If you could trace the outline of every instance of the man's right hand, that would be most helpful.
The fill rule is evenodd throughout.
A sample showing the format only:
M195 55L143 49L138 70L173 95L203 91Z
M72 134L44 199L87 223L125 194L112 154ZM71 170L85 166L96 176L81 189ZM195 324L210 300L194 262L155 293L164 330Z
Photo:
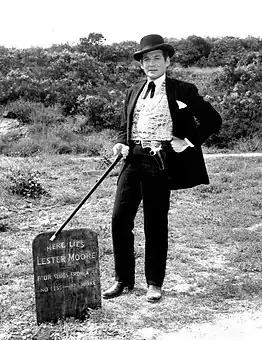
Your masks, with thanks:
M124 159L126 158L129 152L129 146L126 145L121 143L116 143L118 144L115 144L113 148L113 152L114 156L119 155L117 154L121 153Z

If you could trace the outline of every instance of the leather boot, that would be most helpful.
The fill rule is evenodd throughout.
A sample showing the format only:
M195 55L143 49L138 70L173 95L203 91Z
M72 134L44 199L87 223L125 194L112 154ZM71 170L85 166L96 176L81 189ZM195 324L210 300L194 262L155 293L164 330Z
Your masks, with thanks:
M146 297L148 302L155 302L161 299L162 296L161 289L160 287L154 285L150 285L149 284L147 293Z
M123 292L125 289L125 291L129 291L133 289L134 287L134 285L127 285L122 282L116 281L111 287L104 292L103 292L102 296L104 299L108 299L113 298L120 296Z

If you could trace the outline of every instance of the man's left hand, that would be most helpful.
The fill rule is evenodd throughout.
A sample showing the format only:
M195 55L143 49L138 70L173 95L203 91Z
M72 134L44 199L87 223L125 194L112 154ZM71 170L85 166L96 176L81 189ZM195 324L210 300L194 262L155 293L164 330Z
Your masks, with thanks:
M174 151L178 153L179 153L183 152L186 148L191 146L192 148L193 146L193 144L190 145L186 140L180 139L176 137L173 137L173 140L171 141L171 145Z

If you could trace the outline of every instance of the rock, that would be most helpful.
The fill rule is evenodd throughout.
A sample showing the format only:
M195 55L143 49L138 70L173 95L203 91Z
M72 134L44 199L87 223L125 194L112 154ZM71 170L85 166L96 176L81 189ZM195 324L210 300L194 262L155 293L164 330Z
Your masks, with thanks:
M5 118L0 120L0 135L4 135L15 129L17 129L20 125L19 121L16 119L11 119Z
M18 120L17 119L13 119L5 118L4 119L0 119L0 136L6 136L8 137L8 141L22 137L27 137L28 135L28 129L26 126L22 126Z

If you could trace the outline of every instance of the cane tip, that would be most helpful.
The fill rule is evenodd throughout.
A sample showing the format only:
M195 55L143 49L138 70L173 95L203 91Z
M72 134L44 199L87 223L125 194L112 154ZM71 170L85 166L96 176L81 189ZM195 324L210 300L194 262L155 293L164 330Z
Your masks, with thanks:
M54 241L55 237L56 239L56 235L55 234L53 235L52 236L50 239L51 242Z

